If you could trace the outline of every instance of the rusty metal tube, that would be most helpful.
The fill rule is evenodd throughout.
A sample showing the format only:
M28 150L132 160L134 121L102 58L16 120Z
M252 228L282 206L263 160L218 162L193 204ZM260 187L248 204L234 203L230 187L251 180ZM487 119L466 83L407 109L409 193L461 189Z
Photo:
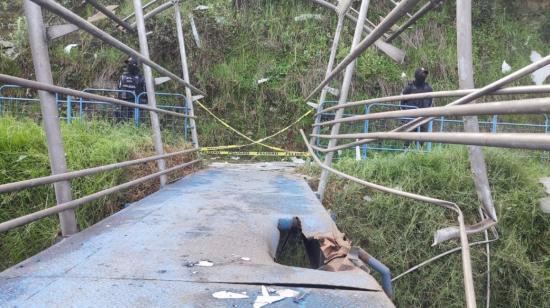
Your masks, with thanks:
M318 126L331 125L337 123L344 123L369 120L373 120L388 119L406 117L425 117L450 116L494 115L515 114L531 114L546 113L550 112L550 97L540 98L484 103L469 105L436 107L417 109L400 110L384 112L372 113L363 115L355 116L313 124L313 126Z
M12 76L0 74L0 82L17 85L22 87L62 94L98 101L111 103L124 106L162 113L184 118L192 118L194 117L175 112L152 107L147 105L131 103L126 101L100 95L57 86L35 81Z
M313 135L316 137L327 139L363 139L356 142L354 142L352 146L360 145L375 140L385 139L411 141L436 142L441 143L500 147L539 150L550 150L550 135L546 134L498 133L500 134L490 133L424 133L402 132L378 132L376 133L363 133L351 134L329 135ZM321 152L332 152L336 150L333 148L322 149ZM352 147L348 145L345 147Z
M307 102L314 95L324 88L336 75L342 71L353 61L358 57L369 47L375 42L389 29L395 24L397 20L403 16L409 10L417 4L420 0L404 0L399 3L369 35L363 40L332 70L331 74L320 83L305 99Z
M454 97L459 97L467 95L480 89L465 89L461 90L455 90L443 91L420 93L416 94L398 95L384 97L346 103L341 105L331 106L318 112L323 113L339 109L378 103L390 102L407 100L431 98ZM503 88L487 94L488 95L507 95L530 94L550 93L550 85L541 85L539 86L522 86Z
M65 181L77 178L114 170L159 159L169 158L174 156L192 153L198 151L198 147L193 149L185 150L171 153L132 160L100 166L74 171L36 178L10 183L0 185L0 193L5 193L19 191L24 189L28 189L33 187L55 183L61 181Z
M106 189L84 197L61 204L23 216L1 223L0 224L0 233L5 232L12 229L46 217L52 215L56 214L69 209L73 209L90 202L97 200L110 194L115 193L145 182L167 174L180 169L191 165L201 161L200 158L168 169L145 176L135 180Z
M145 57L140 53L131 48L104 31L95 26L63 6L55 1L51 0L30 0L45 8L95 37L112 46L129 55L134 57L138 60L154 69L161 74L174 80L181 84L190 88L196 92L206 96L206 93L187 83L183 79L156 63Z

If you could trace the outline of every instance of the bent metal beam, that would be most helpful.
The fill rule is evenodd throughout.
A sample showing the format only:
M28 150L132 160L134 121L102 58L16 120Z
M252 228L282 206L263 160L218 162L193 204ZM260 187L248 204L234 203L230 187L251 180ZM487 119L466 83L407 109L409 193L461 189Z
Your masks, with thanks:
M69 22L72 23L90 34L106 43L135 58L154 69L161 74L174 80L198 93L206 96L206 93L189 84L179 77L158 64L145 57L140 53L136 51L102 30L90 23L55 1L51 0L29 0L45 8Z
M388 30L408 11L416 5L421 0L403 0L388 14L380 24L345 57L334 69L329 76L322 81L305 99L307 101L314 95L317 93L333 79L338 73L342 71L353 61L358 57L369 47L381 37Z

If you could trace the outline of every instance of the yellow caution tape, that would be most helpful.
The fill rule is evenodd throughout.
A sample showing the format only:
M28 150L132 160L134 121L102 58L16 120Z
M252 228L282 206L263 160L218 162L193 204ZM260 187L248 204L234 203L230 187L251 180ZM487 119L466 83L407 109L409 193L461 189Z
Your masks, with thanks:
M311 155L307 152L295 152L291 151L283 152L269 152L251 151L247 152L229 151L217 151L213 150L201 149L201 154L214 155L221 155L244 156L263 156L286 157L308 157Z
M280 134L289 129L314 111L313 108L305 113L295 121L286 127L273 134L263 138L256 140L250 138L244 134L240 132L218 117L210 110L199 101L196 101L198 105L223 125L237 134L242 137L251 142L251 143L240 145L228 145L224 146L208 147L202 148L202 151L220 150L227 149L231 149L240 148L257 144L279 152L285 153L286 151L284 149L262 143L264 141L272 138ZM269 152L241 152L243 153L271 153ZM305 156L303 155L285 155L288 156ZM293 153L303 153L301 152L290 152ZM279 156L285 156L284 154ZM245 155L247 154L240 154Z

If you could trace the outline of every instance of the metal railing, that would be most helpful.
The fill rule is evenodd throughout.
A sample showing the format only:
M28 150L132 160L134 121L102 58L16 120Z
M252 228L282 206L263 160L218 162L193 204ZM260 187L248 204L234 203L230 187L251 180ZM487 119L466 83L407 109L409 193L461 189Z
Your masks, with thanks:
M549 87L522 87L502 89L507 85L550 64L549 55L479 89L474 89L472 51L471 0L457 1L456 16L458 73L460 90L412 94L373 99L357 102L347 102L356 59L380 38L386 36L390 40L397 38L406 28L436 6L439 1L431 0L391 35L386 35L399 20L421 1L415 0L403 0L396 4L389 14L362 40L362 31L370 1L362 0L350 50L340 63L333 65L331 55L324 78L305 98L306 103L320 92L320 102L325 101L326 86L343 71L344 75L339 88L339 104L323 109L319 103L313 127L313 132L309 137L301 130L304 142L313 158L322 169L317 194L323 200L330 173L378 191L435 205L454 211L457 216L458 226L437 230L435 244L454 238L460 239L460 248L452 251L461 251L465 300L467 308L476 307L476 300L469 246L482 243L486 245L487 263L490 262L489 234L487 230L492 228L496 236L497 218L489 184L484 156L479 146L487 146L546 151L550 149L550 137L547 133L547 119L545 115L544 133L501 133L498 128L509 123L498 122L498 115L511 114L545 114L550 112L550 97L498 102L470 104L476 100L488 95L549 93ZM481 221L471 226L465 226L463 214L458 204L372 183L349 175L332 168L333 157L335 152L386 140L394 140L410 142L431 142L467 145L471 169L477 194L480 201L479 209ZM443 107L425 108L400 108L396 111L371 113L369 105L390 102L455 96L461 97ZM418 132L418 128L436 123L439 118L442 130L447 122L457 123L441 117L464 117L464 132L436 132L432 131ZM401 122L397 127L385 127L387 131L371 132L367 122L362 133L342 133L341 128L345 130L347 126L374 120ZM490 126L493 132L481 132L477 116L493 116ZM366 106L366 114L345 117L344 109L352 106ZM484 232L485 241L470 243L467 235ZM334 119L322 122L318 119L329 111L334 113ZM329 142L327 146L319 146L315 140L319 138ZM490 291L487 287L487 305L489 305ZM316 153L325 154L323 162ZM320 133L324 129L330 129L330 133ZM346 140L345 144L337 144L341 140ZM342 26L338 22L336 32ZM436 258L449 254L445 252ZM489 271L487 281L490 282Z
M121 114L124 112L115 104L97 100L87 100L81 97L77 99L70 95L64 96L56 93L55 96L60 118L70 124L75 119L83 120L86 119L91 119L111 121L123 121L131 119L134 123L135 127L139 127L141 123L148 120L148 114L141 112L139 108L134 107L131 114ZM27 89L16 85L4 85L0 87L0 116L8 113L14 116L27 116L33 118L40 114L39 104L40 100L37 98L32 98L22 97L4 94L4 90L12 89L23 90ZM189 116L189 104L185 95L178 93L155 92L155 96L160 97L173 98L157 106L158 108L183 114ZM187 142L190 128L188 117L183 118L182 122L173 117L164 117L160 119L164 128L169 128L173 133L183 135L184 140ZM111 89L86 88L81 91L88 93L114 94L125 93L131 97L135 97L134 92L130 91ZM134 104L146 101L146 94L142 93L133 99Z
M27 23L36 81L0 74L0 82L8 85L0 87L0 112L4 112L5 102L18 102L11 105L20 106L19 102L40 102L40 111L46 137L52 175L13 183L0 184L0 193L12 192L41 185L54 184L57 205L20 217L0 222L0 232L4 232L54 214L59 214L62 236L70 236L78 231L74 210L78 207L108 195L154 179L159 179L161 187L166 183L168 174L186 167L194 165L202 160L196 159L167 169L165 159L186 154L198 153L198 144L193 137L194 144L192 149L165 154L158 115L162 115L185 119L184 131L187 131L186 125L189 118L192 122L193 136L196 136L193 107L190 97L192 91L207 95L189 83L183 35L178 35L184 77L178 76L150 60L141 1L134 0L136 23L135 27L139 40L141 52L134 50L53 0L24 0L24 10ZM143 65L147 94L147 104L139 104L140 96L129 102L108 96L104 94L120 92L116 90L100 89L87 89L80 91L54 85L52 75L47 44L43 19L42 8L45 8L95 37L140 61ZM134 111L134 120L138 126L140 110L148 110L156 152L154 156L74 171L68 171L63 140L60 127L60 114L65 110L64 119L70 123L77 111L80 118L85 115L86 106L92 104L106 106L120 106ZM90 175L148 162L157 161L158 171L131 181L73 200L70 180ZM186 91L186 96L175 94L179 101L183 97L183 106L157 106L151 68L184 86ZM19 87L38 90L39 98L6 97L1 93L8 89L19 89ZM129 30L127 23L108 11L106 16ZM179 13L179 1L169 2L176 9L176 18ZM87 1L101 11L107 9L93 1ZM175 27L182 28L181 18ZM90 92L102 92L103 96ZM173 95L168 93L160 93L166 96Z

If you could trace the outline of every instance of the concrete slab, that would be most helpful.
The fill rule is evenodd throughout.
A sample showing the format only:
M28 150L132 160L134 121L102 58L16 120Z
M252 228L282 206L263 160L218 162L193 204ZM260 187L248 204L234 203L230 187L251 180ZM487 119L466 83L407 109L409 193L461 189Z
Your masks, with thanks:
M304 232L327 232L335 225L308 186L299 176L294 175L288 165L274 164L257 164L243 165L217 164L170 185L89 228L0 274L0 306L34 307L41 306L95 306L141 307L146 306L213 307L250 307L262 285L287 286L308 294L302 305L306 307L394 307L374 278L360 269L336 273L281 265L273 262L279 238L277 223L279 218L298 216L302 221ZM212 293L223 290L237 292L247 292L249 299L220 300L212 297ZM192 266L203 259L215 264L211 267ZM291 298L271 306L289 306ZM240 258L249 257L249 262Z

